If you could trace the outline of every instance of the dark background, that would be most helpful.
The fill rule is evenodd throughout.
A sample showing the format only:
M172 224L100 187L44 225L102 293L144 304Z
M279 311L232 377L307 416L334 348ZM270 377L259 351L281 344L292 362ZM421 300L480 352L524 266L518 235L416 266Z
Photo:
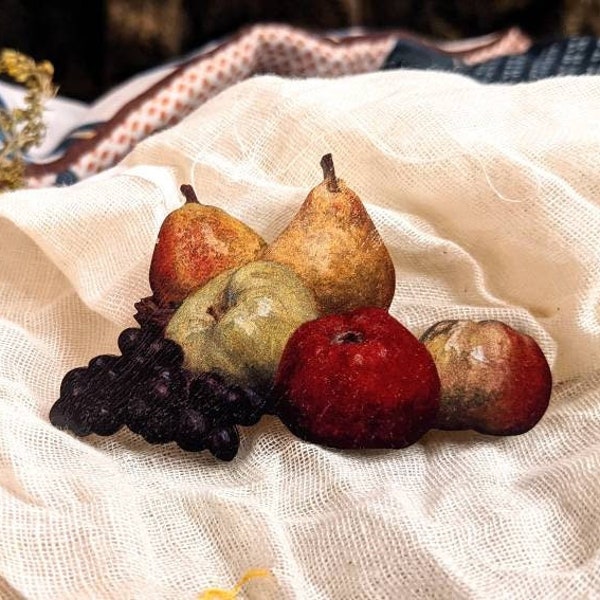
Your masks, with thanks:
M211 1L183 0L57 0L50 2L35 0L0 0L0 47L12 47L39 60L49 60L55 66L55 79L61 95L88 101L93 100L112 87L137 73L198 48L205 43L230 34L249 24L259 22L281 22L312 29L342 29L355 25L376 29L405 29L440 39L453 39L480 35L517 25L536 38L578 33L594 33L596 20L600 20L599 11L600 0L445 0L410 0L388 1L349 0L267 1L217 0Z

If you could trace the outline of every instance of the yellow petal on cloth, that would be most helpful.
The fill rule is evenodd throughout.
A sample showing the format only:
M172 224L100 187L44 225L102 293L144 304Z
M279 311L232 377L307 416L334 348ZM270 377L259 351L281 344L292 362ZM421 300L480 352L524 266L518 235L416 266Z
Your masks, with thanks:
M262 578L270 576L271 574L268 570L262 569L251 569L246 572L231 590L225 590L214 588L206 590L199 595L198 600L236 600L245 584L249 581L256 578Z

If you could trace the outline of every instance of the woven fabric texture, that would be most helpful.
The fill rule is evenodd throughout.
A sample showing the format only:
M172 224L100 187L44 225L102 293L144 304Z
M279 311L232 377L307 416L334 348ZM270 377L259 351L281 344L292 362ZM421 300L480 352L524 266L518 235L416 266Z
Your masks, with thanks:
M230 587L249 568L270 568L273 577L248 582L244 597L263 600L391 598L464 599L587 599L600 597L600 172L600 77L566 77L513 86L486 86L461 75L413 71L389 71L335 79L288 80L272 76L250 78L206 102L177 125L142 141L117 167L69 187L19 191L0 196L0 592L1 598L190 600L207 587ZM152 447L125 429L111 438L76 438L52 427L47 418L65 372L99 354L115 352L118 333L133 323L134 302L149 294L148 269L158 229L166 214L182 203L178 185L192 182L204 202L225 208L271 241L287 223L310 189L321 180L319 157L331 151L339 174L362 198L394 257L398 284L390 312L417 335L438 320L452 318L499 319L536 338L551 364L555 383L549 411L531 432L513 437L433 431L405 450L360 452L334 451L297 440L272 416L243 431L240 451L233 463L217 463L210 455L185 453L173 445Z

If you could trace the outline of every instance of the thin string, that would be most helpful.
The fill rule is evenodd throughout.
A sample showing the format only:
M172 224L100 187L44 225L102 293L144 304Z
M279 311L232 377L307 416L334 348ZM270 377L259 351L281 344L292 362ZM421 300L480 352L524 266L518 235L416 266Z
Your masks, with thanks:
M249 581L256 578L263 578L271 576L271 571L264 569L257 568L255 569L250 569L244 573L244 574L231 590L225 590L217 588L211 588L203 592L198 596L198 600L235 600L241 591L244 585Z

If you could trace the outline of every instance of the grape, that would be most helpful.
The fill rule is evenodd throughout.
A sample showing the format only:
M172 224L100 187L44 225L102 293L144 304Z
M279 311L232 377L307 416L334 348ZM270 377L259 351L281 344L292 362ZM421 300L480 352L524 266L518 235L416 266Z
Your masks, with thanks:
M128 366L133 368L137 367L144 366L154 361L155 355L154 345L156 341L157 337L161 335L157 329L152 327L145 327L140 329L130 328L123 331L119 337L118 344L123 356L126 360Z
M89 407L88 417L91 427L93 433L104 436L112 435L122 428L124 424L123 406L115 406L114 401L109 395L102 397L102 396L94 398L94 404Z
M109 355L100 355L90 360L88 364L88 369L86 374L87 388L93 391L103 390L108 387L113 388L123 382L121 357Z
M121 370L122 364L120 359L115 361L114 365L106 370L105 375L108 384L113 385L120 381L122 374Z
M89 361L88 366L91 372L101 373L102 371L106 371L114 367L118 362L120 357L112 355L100 355L93 358Z
M163 369L156 375L149 374L146 384L146 389L149 396L153 402L175 406L179 406L188 401L188 395L185 377L181 371L175 371Z
M237 396L235 390L227 387L222 378L216 374L211 373L209 374L202 374L195 379L192 383L189 390L190 402L193 407L212 417L219 417L223 418L231 413L231 406L236 404Z
M219 373L213 372L208 372L204 373L201 373L196 376L190 387L190 393L206 394L210 395L213 394L218 394L226 389L226 384L224 378Z
M267 398L259 394L250 388L246 388L243 390L244 396L235 414L237 423L241 425L248 426L258 423L265 411L267 404Z
M152 357L147 353L145 349L139 349L136 353L132 355L127 357L126 370L131 373L135 374L136 377L139 377L139 374L144 372L147 368L151 368Z
M163 338L157 338L148 347L149 353L155 358L156 362L164 366L180 367L183 364L184 356L182 348L175 342L169 339Z
M118 338L118 346L122 354L126 355L134 353L143 336L141 329L132 327L126 329L121 332Z
M221 392L208 398L204 397L204 410L217 416L222 425L230 425L234 424L245 425L252 425L257 423L264 413L267 403L266 398L250 388L236 385L232 385L224 388Z
M187 451L200 451L206 449L206 436L212 426L212 424L207 416L196 410L188 409L182 412L177 433L176 440L179 447Z
M102 436L109 436L113 435L123 428L124 424L123 422L118 420L112 419L113 420L106 419L105 421L99 422L94 423L93 429L93 433Z
M144 425L150 413L149 407L145 399L142 395L134 394L129 400L126 406L125 413L125 423L130 430L139 434L144 429Z
M68 426L70 430L78 436L83 437L92 433L93 423L90 417L90 404L87 398L83 397L79 403L72 403L71 408Z
M212 372L194 375L185 369L183 349L176 343L164 337L159 326L148 322L137 328L127 328L119 335L118 344L122 356L104 354L92 358L87 366L71 370L64 377L61 383L59 398L51 408L49 421L58 428L71 430L75 435L85 436L91 433L104 436L113 435L124 425L153 445L175 441L182 450L194 452L208 450L219 460L230 461L236 456L240 443L237 425L250 425L256 423L265 411L268 401L253 389L231 384L220 373Z
M216 421L225 426L235 424L236 418L235 412L238 408L241 397L237 391L233 390L226 390L221 396L216 395L208 398L203 410Z
M171 389L168 382L163 380L156 380L151 383L150 389L150 393L153 399L160 401L158 402L168 400L171 395Z
M227 427L213 430L208 438L208 448L215 458L225 461L231 461L236 456L239 446L239 435L237 429L234 427Z
M170 407L168 408L162 407L158 410L151 410L140 432L146 441L152 444L162 444L174 441L176 436L180 418L180 410L176 407Z
M187 398L185 388L182 384L183 378L174 376L171 382L161 378L147 379L138 384L134 394L127 405L126 418L126 424L133 432L139 434L147 441L154 444L173 441L177 432L182 408Z
M60 389L60 396L71 395L73 388L79 389L75 395L79 395L85 386L80 385L85 382L85 378L88 370L84 367L78 367L68 372L63 378Z
M68 428L70 417L70 408L68 398L61 396L54 404L51 408L49 415L49 418L52 425L60 429L64 429Z
M173 373L171 369L167 367L159 366L157 370L156 371L156 378L162 380L163 380L168 382L173 380Z
M64 408L63 412L64 426L63 428L68 429L78 436L86 436L92 433L92 423L90 419L90 404L88 395L84 395L79 397L67 396L64 400Z

